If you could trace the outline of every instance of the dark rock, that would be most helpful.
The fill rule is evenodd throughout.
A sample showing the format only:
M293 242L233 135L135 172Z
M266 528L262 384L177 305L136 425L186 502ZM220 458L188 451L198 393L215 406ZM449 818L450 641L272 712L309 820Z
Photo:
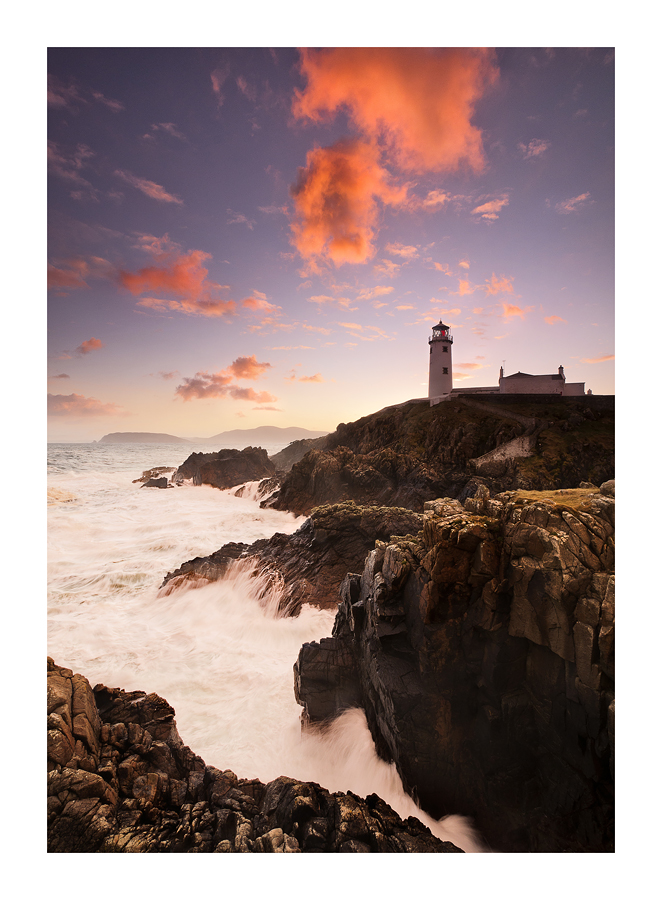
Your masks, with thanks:
M341 589L341 601L331 638L303 645L295 669L295 694L303 709L303 724L327 722L348 706L362 706L379 754L395 764L406 788L435 819L453 811L472 818L491 846L500 851L614 851L613 711L614 685L614 580L614 500L594 492L560 491L539 501L508 492L493 500L486 486L481 484L462 510L449 498L428 504L421 533L378 544L368 557L362 575L348 576Z
M423 516L397 507L362 507L350 502L315 508L308 519L293 535L277 534L267 540L260 540L251 545L231 543L207 557L191 560L166 576L161 586L161 593L169 593L178 588L198 586L224 577L233 561L240 560L243 565L251 566L255 575L268 572L271 579L282 583L281 610L290 615L297 615L303 603L334 609L338 601L338 590L347 572L362 570L366 555L374 548L376 540L388 540L391 536L417 533L423 525Z
M310 449L324 446L325 437L311 439L309 438L294 441L282 450L270 457L279 472L288 472L294 464L300 461Z
M463 852L452 844L438 839L421 823L410 816L405 822L375 794L364 800L352 794L332 793L315 784L282 777L265 785L255 779L239 779L233 772L208 766L183 743L177 731L172 707L157 695L96 686L93 691L86 679L48 659L48 732L62 737L48 741L48 852L285 852ZM71 742L71 722L81 717L86 721L80 730L86 736L64 762L59 748Z
M503 395L478 403L462 397L430 407L427 402L413 402L379 411L349 424L340 423L335 432L315 441L315 445L285 475L279 492L262 505L306 515L314 506L352 499L361 504L393 505L421 511L425 502L441 496L465 499L475 483L476 461L520 437L530 448L526 457L489 459L480 464L480 481L488 486L493 494L518 488L536 490L576 487L583 481L598 485L614 476L614 424L613 397L558 398L510 397Z
M172 488L174 485L169 484L167 478L163 477L159 478L151 478L141 485L141 488L159 488L163 489Z
M273 476L275 472L275 467L268 457L265 449L249 447L242 450L224 449L210 453L193 452L182 465L178 467L172 477L174 484L189 483L196 485L207 484L220 489L226 489L246 482L259 480Z
M166 473L171 473L175 471L175 467L169 467L162 466L158 467L154 467L148 470L143 471L142 475L139 479L134 479L132 483L145 483Z

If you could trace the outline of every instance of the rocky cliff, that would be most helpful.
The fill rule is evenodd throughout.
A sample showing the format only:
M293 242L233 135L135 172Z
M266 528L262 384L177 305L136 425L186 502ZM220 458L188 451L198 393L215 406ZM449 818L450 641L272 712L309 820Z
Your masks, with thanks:
M426 503L424 528L416 535L379 543L369 555L361 574L348 575L341 588L341 602L332 637L302 647L295 669L295 693L304 710L303 721L324 722L350 706L363 707L379 754L394 761L407 789L435 818L453 811L470 816L494 849L505 851L608 851L614 849L614 514L613 481L600 487L550 492L506 492L492 499L484 486L462 504L452 498Z
M330 793L316 784L281 777L267 784L239 778L232 772L208 766L180 740L171 706L157 695L96 685L47 659L48 788L48 852L242 852L247 853L296 852L463 852L451 843L440 841L413 816L403 821L375 794L363 800L350 793Z
M423 516L405 509L390 507L361 507L351 502L315 508L300 529L292 535L277 534L269 539L258 540L252 544L230 543L208 556L188 561L165 577L160 589L161 595L166 595L177 589L196 587L225 577L236 560L249 567L255 575L266 575L283 586L280 601L281 611L296 616L304 602L324 608L337 608L339 588L347 573L362 568L366 556L374 548L376 540L389 540L391 536L417 533L423 525Z
M317 505L353 499L358 503L399 506L422 512L424 502L442 496L462 499L472 494L479 482L484 484L494 493L515 489L557 489L578 486L583 481L599 484L614 477L614 397L542 398L512 396L474 402L462 397L430 407L427 402L413 402L381 411L348 424L341 424L294 465L284 478L279 492L262 504L304 515ZM524 455L483 460L488 453L521 437Z
M227 489L251 481L256 481L275 475L275 467L268 457L266 450L259 448L247 447L240 451L235 449L225 449L210 453L194 452L175 471L171 479L176 484L187 482L197 485L207 484L220 489Z

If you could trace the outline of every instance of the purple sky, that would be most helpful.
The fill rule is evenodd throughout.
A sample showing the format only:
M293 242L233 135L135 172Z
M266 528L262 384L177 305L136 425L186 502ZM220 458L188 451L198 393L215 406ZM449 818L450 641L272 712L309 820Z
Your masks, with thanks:
M51 49L48 54L49 230L48 376L50 441L92 441L111 431L156 431L191 437L265 424L330 429L387 405L427 394L428 335L440 318L453 327L455 387L497 384L498 372L553 373L562 363L568 381L581 381L595 393L614 393L614 52L609 49L428 50L106 49Z

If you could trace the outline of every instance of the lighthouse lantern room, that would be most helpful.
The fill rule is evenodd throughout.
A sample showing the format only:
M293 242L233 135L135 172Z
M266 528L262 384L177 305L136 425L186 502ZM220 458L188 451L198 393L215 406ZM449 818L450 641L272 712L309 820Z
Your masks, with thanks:
M452 369L452 349L453 339L450 332L450 326L444 324L440 321L438 325L433 326L432 335L429 339L430 353L429 378L429 388L428 397L433 398L450 394L453 386Z

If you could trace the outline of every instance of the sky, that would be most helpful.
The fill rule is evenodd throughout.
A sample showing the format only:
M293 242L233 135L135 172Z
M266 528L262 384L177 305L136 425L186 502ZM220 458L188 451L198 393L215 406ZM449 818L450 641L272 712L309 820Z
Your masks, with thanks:
M89 441L115 431L153 431L191 438L266 424L328 430L392 404L427 395L429 335L440 319L452 328L454 387L496 385L501 365L506 373L552 374L563 364L566 378L600 394L614 393L614 50L608 48L203 48L77 48L48 50L48 440Z

